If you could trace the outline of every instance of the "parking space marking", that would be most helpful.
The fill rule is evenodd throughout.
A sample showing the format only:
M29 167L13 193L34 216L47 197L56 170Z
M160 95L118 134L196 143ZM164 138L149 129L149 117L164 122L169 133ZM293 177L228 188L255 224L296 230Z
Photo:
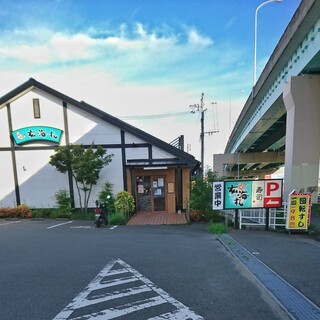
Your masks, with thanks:
M81 225L79 226L71 226L70 229L94 229L97 227L91 226L85 226ZM114 229L119 226L117 226L117 225L115 226L113 226L108 229L112 230Z
M68 224L73 223L73 221L68 221L66 222L54 225L47 227L47 229L51 229L57 227Z
M135 318L139 317L139 311L148 310L152 311L153 315L149 320L171 319L182 320L203 320L203 317L196 314L187 307L172 297L130 266L120 259L114 259L103 268L99 273L78 296L61 311L53 320L100 320L110 320L124 316L128 316L134 312ZM159 306L163 307L159 309L153 309Z
M0 223L0 225L7 225L22 222L20 221L12 221L8 222Z
M72 226L69 228L74 229L90 229L95 227L89 226Z

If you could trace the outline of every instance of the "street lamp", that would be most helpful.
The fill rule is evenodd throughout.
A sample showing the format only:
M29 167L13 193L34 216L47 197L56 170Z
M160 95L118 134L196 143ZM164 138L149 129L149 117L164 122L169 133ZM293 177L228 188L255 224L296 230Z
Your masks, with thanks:
M273 2L281 3L283 0L268 0L259 5L256 9L255 13L254 30L254 68L253 83L253 87L256 83L256 69L257 51L257 22L258 12L260 8L267 4Z

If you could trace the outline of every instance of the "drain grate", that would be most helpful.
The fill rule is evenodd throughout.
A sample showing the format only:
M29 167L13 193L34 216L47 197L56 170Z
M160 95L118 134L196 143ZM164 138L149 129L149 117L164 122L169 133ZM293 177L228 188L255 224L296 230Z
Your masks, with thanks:
M320 320L320 308L312 302L266 265L252 254L245 248L228 234L223 234L217 237L223 245L252 273L273 296L293 319L302 320L308 319L309 320Z

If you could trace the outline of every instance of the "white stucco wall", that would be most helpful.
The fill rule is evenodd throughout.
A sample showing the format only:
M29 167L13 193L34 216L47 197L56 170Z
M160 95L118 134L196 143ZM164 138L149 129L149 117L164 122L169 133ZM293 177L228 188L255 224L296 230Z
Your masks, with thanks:
M143 148L138 147L140 148L131 148L127 150L127 159L136 159L138 158L143 159L147 159L148 157L148 149L147 147ZM171 158L174 156L173 155L158 148L154 146L152 146L152 154L153 158L160 159L167 158ZM126 132L125 138L125 142L129 144L132 143L137 143L135 144L142 143L146 143L143 140L138 138L131 134L127 133Z
M159 159L166 158L171 158L173 157L172 154L171 154L160 149L156 147L153 147L152 150L153 154L153 158Z
M41 208L54 207L56 206L56 202L54 194L61 188L68 189L68 182L67 175L61 174L52 166L48 162L53 151L49 150L31 150L29 151L22 151L16 152L17 170L20 189L20 196L21 202L26 204L31 207Z
M1 132L0 141L0 147L9 147L10 145L10 140L8 123L7 109L6 108L2 108L1 110L0 108L0 134ZM1 164L1 157L0 159L0 166Z
M126 151L126 158L127 160L138 159L148 159L148 148L146 147L140 147L138 148L127 148Z
M125 136L125 143L128 144L137 143L135 144L141 143L145 143L145 141L129 133L126 133Z
M96 143L94 144L104 143L108 143L105 141L109 140L109 144L112 141L110 137L115 137L119 143L120 139L121 138L117 136L118 130L111 130L114 128L109 128L101 121L97 118L70 105L68 105L68 115L69 135L70 143L85 144L89 144ZM103 140L105 136L106 140Z
M1 152L0 157L0 169L1 167L0 174L0 207L12 207L16 206L15 188L13 174L12 158L10 150L6 152ZM1 127L0 132L2 133Z

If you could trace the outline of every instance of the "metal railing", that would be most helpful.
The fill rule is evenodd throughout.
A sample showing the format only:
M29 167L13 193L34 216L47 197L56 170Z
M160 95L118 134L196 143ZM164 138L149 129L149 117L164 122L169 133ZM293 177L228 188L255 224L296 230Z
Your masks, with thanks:
M266 227L266 208L260 208L258 209L239 209L238 214L239 212L238 220L239 218L239 228L241 229L246 226L261 227ZM279 208L269 208L269 221L268 225L270 229L284 228L286 225L286 206ZM232 219L233 223L235 220L235 210L223 210L226 221Z

